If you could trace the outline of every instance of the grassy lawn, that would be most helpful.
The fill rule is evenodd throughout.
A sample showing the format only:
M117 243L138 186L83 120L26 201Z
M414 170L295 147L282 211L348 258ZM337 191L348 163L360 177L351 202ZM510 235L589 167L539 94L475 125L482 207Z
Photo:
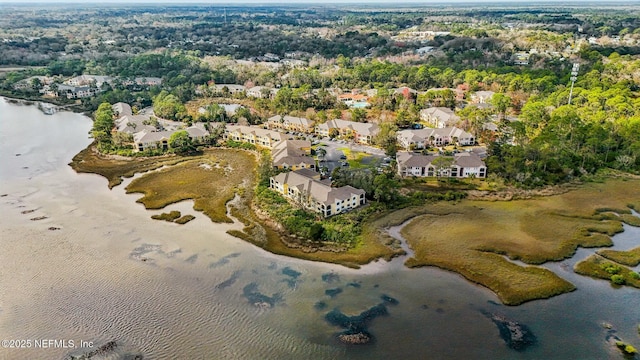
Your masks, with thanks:
M176 165L153 172L148 173L132 181L126 189L128 193L141 193L145 195L137 201L144 204L147 209L160 209L170 204L189 199L194 200L194 209L202 212L215 222L233 222L226 214L226 208L225 204L233 198L238 188L246 184L250 186L253 182L254 172L245 170L255 168L255 160L252 154L237 150L217 149L206 151L204 155L191 158Z
M351 168L356 169L367 167L372 157L372 156L363 152L353 151L346 147L342 147L337 149L338 150L342 151L347 158L348 163Z
M573 290L573 286L546 269L534 267L524 267L510 262L501 255L531 264L537 264L571 257L578 246L595 247L611 245L610 236L622 230L622 221L632 222L624 217L616 218L610 214L611 210L629 212L628 206L640 207L640 195L632 200L629 194L640 194L640 181L619 179L598 183L589 183L565 194L535 199L504 202L471 201L465 200L457 204L442 203L426 207L401 210L390 222L397 223L412 216L418 216L401 231L415 252L415 257L407 261L408 266L436 266L459 273L468 279L492 289L505 304L517 304L527 301L551 296Z

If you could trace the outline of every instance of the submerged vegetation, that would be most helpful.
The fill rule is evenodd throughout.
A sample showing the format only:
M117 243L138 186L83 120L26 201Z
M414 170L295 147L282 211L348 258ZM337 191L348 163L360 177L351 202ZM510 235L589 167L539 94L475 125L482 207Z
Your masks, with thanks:
M372 320L380 316L384 316L388 315L387 304L396 304L385 301L366 310L358 315L348 316L343 313L338 309L335 309L325 315L325 320L332 325L346 329L335 336L340 342L351 345L360 345L369 343L373 340L373 336L368 331L368 327Z

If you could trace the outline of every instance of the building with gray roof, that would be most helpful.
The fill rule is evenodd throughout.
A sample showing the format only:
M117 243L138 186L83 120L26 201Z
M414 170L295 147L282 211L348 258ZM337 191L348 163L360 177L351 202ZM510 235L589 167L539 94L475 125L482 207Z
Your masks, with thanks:
M245 142L269 148L273 148L275 144L290 137L282 133L257 127L246 126L242 125L228 124L225 128L224 138L234 140L234 141Z
M268 128L273 129L280 129L288 131L310 133L314 131L314 121L305 118L286 115L276 115L271 117L267 120L267 124Z
M366 191L349 186L345 186L337 188L331 186L330 182L321 180L319 174L307 169L298 170L282 173L270 178L270 188L279 193L301 207L321 214L325 217L352 210L366 203L365 192Z
M432 126L437 128L441 128L450 127L459 123L461 119L450 109L445 107L431 107L420 111L420 119L428 123Z
M398 170L398 174L401 176L431 177L435 176L459 178L466 178L470 177L485 178L487 174L487 169L485 163L477 154L469 152L458 153L452 156L430 155L424 155L405 152L401 152L396 155ZM446 159L444 161L438 159Z
M311 142L304 140L283 140L275 145L272 151L272 160L274 168L295 170L302 169L315 169L315 159L310 156Z
M402 130L397 133L397 139L400 145L406 149L422 149L431 146L445 146L449 144L456 143L462 146L471 145L475 144L475 137L471 134L461 129L454 127L436 129L432 128L416 129Z
M129 115L133 115L132 109L130 105L122 102L119 102L112 105L112 109L114 113L115 116L119 118L125 116Z
M323 137L329 137L333 131L342 137L348 137L352 136L355 142L363 144L371 144L375 135L377 135L379 131L378 125L371 123L363 123L350 121L339 119L334 119L322 124L318 124L315 129L316 134Z

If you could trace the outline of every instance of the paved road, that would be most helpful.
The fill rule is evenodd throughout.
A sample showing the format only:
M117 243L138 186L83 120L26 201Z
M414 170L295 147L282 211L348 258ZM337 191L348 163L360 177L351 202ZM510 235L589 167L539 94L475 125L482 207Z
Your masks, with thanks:
M320 162L320 167L325 166L329 169L329 174L336 167L342 167L341 161L342 162L346 161L340 158L345 155L340 148L347 148L354 152L363 152L371 155L373 157L368 162L374 162L377 160L381 162L385 157L384 151L380 149L369 146L351 143L347 142L343 143L339 141L331 141L327 139L318 141L327 152L323 162Z

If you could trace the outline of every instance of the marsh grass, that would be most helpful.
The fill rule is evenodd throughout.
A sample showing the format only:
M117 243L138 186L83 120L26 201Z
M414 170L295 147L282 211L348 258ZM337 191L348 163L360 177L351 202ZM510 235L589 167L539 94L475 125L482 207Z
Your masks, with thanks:
M174 222L181 225L185 224L194 219L195 219L195 216L188 214L189 215L185 215L175 220Z
M432 177L408 177L403 180L403 187L412 190L418 191L441 192L467 190L473 190L481 187L485 180L483 179L469 179L471 178L463 179L440 178Z
M333 263L352 268L359 268L360 266L381 258L390 260L395 256L405 253L402 249L396 249L386 245L376 237L369 237L363 236L359 242L352 248L332 248L320 247L319 244L291 237L287 233L277 230L276 226L264 218L259 218L256 214L248 205L252 197L252 191L246 191L242 196L241 201L233 202L230 206L230 214L244 224L243 231L233 230L228 231L229 234L245 240L270 252L276 254L314 261ZM363 230L365 233L369 228L365 226Z
M137 173L141 173L157 169L164 166L168 166L176 164L186 160L186 158L171 155L143 158L128 158L108 156L102 155L98 153L93 143L74 157L69 165L78 173L94 173L105 177L108 181L108 185L110 189L122 183L123 178L131 177Z
M596 252L601 256L614 262L628 266L634 267L640 264L640 247L638 247L627 251L605 250L601 250Z
M163 220L169 222L173 222L182 225L196 218L192 215L186 215L182 216L180 211L172 211L170 212L151 216L152 219Z
M168 213L164 213L156 215L152 215L151 218L157 220L162 220L170 222L174 222L177 219L181 217L181 215L180 211L172 211Z
M493 290L505 304L513 305L534 299L545 298L573 290L575 287L548 270L536 267L525 267L511 262L507 259L520 260L529 264L541 264L548 261L557 261L573 256L577 247L599 247L612 245L610 236L622 231L622 222L629 211L627 205L631 199L632 205L637 206L638 198L630 199L629 194L640 194L640 181L625 181L616 179L600 183L591 183L564 194L528 200L493 202L463 200L457 204L443 203L428 206L404 209L390 215L379 224L395 225L416 216L401 232L415 252L414 258L407 260L407 266L435 266L459 273L468 279ZM610 216L603 213L622 208L626 214Z
M612 281L612 276L616 275L620 276L624 279L623 284L617 284L640 288L640 279L632 274L635 273L630 269L617 263L608 260L601 256L594 254L574 266L574 271L579 274L596 278ZM614 267L619 270L614 274L607 270L608 267Z
M233 222L226 214L226 203L232 199L239 187L253 183L255 160L252 154L236 150L220 149L208 150L204 155L191 158L169 167L145 174L133 180L126 189L127 193L141 193L145 195L137 201L145 205L146 209L159 209L171 204L185 200L194 200L194 210L201 211L214 222Z

